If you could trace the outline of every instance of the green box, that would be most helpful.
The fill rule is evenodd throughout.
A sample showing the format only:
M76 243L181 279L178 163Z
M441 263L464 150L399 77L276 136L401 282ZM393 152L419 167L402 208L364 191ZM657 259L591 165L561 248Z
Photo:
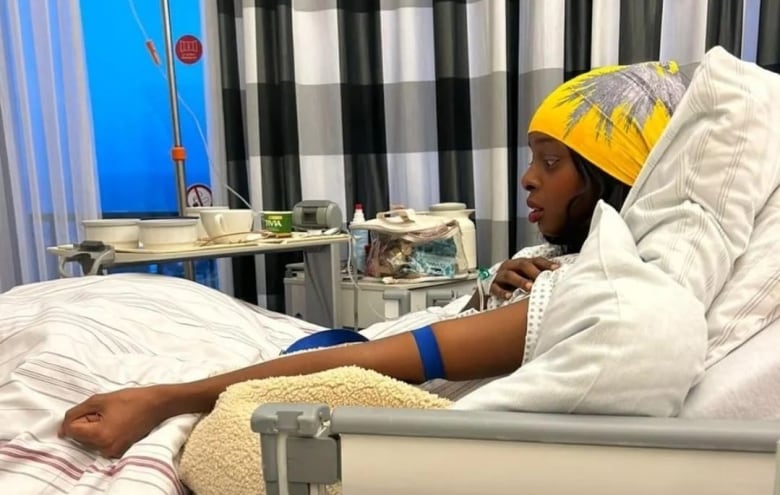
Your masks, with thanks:
M289 234L292 230L292 211L263 211L262 221L263 229L269 232L277 234Z

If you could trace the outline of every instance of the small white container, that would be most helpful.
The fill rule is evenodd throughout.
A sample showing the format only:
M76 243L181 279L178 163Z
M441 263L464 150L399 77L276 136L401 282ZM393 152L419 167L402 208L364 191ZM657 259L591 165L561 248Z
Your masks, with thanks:
M463 245L469 271L477 270L476 233L475 224L471 221L470 216L475 210L466 208L466 204L462 203L451 202L431 205L429 214L433 216L444 217L448 217L457 221L461 229Z
M116 248L137 248L139 239L139 219L95 219L82 221L82 226L84 233L84 240L91 241L100 241L107 245L113 246Z
M198 217L178 217L176 218L166 218L141 220L139 223L139 243L142 248L150 250L173 250L186 249L194 247L198 239L198 232L197 228L198 222Z

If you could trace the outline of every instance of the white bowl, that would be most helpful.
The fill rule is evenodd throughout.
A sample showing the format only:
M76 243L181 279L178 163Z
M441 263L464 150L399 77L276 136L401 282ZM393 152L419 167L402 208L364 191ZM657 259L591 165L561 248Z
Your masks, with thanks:
M152 250L173 250L191 248L195 245L198 239L198 232L197 228L198 222L198 217L178 217L176 218L168 218L141 220L139 223L139 242L142 248Z
M111 245L117 248L137 248L139 239L139 219L95 219L81 221L84 232L84 240L91 241L100 241L107 245Z

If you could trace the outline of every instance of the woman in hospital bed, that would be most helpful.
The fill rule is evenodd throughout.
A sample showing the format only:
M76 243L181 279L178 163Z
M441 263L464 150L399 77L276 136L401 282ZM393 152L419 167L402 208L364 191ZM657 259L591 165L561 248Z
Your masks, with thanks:
M524 364L527 339L534 339L554 283L571 265L588 234L591 216L599 199L619 210L649 153L663 131L687 86L675 64L646 63L629 66L597 69L561 85L541 105L530 123L528 141L533 157L521 183L528 193L529 220L537 225L548 244L522 250L513 259L491 268L492 276L458 316L426 311L408 316L397 322L377 325L362 332L372 341L282 357L199 381L187 383L131 388L94 396L66 412L59 435L72 438L109 456L118 456L170 416L210 411L221 392L234 383L268 377L306 374L353 364L417 385L436 378L459 381L505 376ZM479 293L491 294L482 301Z

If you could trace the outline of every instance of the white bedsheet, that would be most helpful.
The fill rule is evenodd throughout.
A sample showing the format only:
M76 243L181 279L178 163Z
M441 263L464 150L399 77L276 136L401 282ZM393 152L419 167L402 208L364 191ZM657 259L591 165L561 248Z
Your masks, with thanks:
M175 467L176 457L199 416L181 416L168 421L126 452L121 459L108 460L70 441L57 438L56 433L66 410L90 396L127 387L188 381L272 359L296 340L322 327L243 303L211 289L184 280L151 275L129 274L59 280L19 287L0 295L0 489L14 495L110 493L116 495L147 493L180 494L187 490L179 482ZM370 340L393 335L457 315L468 296L444 308L431 308L406 315L393 321L376 324L363 332ZM440 393L458 393L466 386L469 391L480 383L463 384L431 383L428 387Z
M720 418L739 419L780 420L780 351L780 321L779 319L753 336L745 343L709 368L704 377L692 390L687 398L680 416L690 418Z
M194 415L173 418L133 447L120 459L108 460L69 441L58 439L56 433L65 410L91 395L130 386L198 379L217 371L235 368L277 356L280 349L318 327L295 319L243 304L215 291L183 280L145 275L118 275L63 280L20 287L0 296L0 486L5 494L76 494L106 492L113 494L180 494L186 491L179 481L174 467L175 457L198 417Z

